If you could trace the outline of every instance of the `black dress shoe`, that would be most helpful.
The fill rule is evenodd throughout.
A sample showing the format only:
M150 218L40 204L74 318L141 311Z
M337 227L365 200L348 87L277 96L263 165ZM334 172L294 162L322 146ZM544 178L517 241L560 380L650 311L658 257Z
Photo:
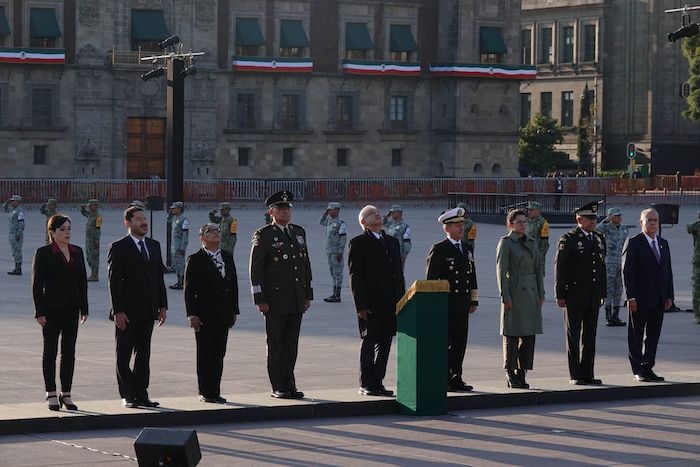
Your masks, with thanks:
M621 320L617 317L613 317L610 321L610 325L609 323L608 326L615 326L617 327L626 326L626 322L625 322Z
M581 379L570 379L569 383L573 385L584 385L586 384L585 380Z
M201 402L210 403L217 403L217 402L216 398L212 397L209 397L201 395L200 394L199 399Z
M379 389L363 387L361 387L358 391L359 394L369 396L385 396L385 394Z
M126 408L138 408L138 404L132 399L124 398L122 400L122 406Z
M292 393L288 391L282 391L276 390L271 392L271 397L275 398L286 399L292 399Z
M381 387L377 389L382 395L388 397L392 397L394 396L394 392L391 390L386 389L384 386L381 386Z
M180 284L174 284L168 287L171 289L176 290L183 290L183 286Z
M223 404L227 403L227 399L224 398L220 396L213 397L215 398L216 403Z
M465 384L463 381L459 380L453 380L448 383L448 391L451 392L469 392L473 390L473 386Z
M149 408L157 407L160 405L159 402L153 401L149 399L135 399L134 402L139 406Z
M583 384L588 385L600 385L602 384L602 380L600 379L593 378L583 379Z
M634 374L634 379L639 382L651 382L652 380L647 377L647 375L639 373L640 374Z
M303 392L296 389L292 389L294 390L289 391L290 397L292 399L302 399L304 398L304 394Z
M656 382L665 381L665 378L661 376L657 375L651 370L650 370L646 373L646 377L651 381Z

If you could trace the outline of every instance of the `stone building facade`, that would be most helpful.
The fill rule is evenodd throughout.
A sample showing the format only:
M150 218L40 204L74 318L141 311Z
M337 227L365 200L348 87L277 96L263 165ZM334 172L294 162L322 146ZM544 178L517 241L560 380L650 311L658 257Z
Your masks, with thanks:
M635 143L638 161L651 163L651 172L657 174L681 172L689 174L699 167L696 156L700 125L682 118L681 114L687 105L679 93L680 85L688 79L688 62L682 54L680 43L670 44L665 34L679 28L681 20L679 14L665 14L663 10L681 7L683 2L672 0L660 1L641 0L522 0L522 37L521 48L524 56L537 66L538 79L521 85L521 105L523 121L530 115L549 109L552 117L565 126L577 126L584 87L595 92L597 124L598 169L627 168L626 145L630 142ZM561 149L576 158L576 134L572 131L567 133Z

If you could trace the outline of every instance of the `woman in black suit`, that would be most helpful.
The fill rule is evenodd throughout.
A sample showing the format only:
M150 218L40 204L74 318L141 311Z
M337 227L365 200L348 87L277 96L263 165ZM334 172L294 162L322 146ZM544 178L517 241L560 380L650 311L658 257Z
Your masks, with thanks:
M87 278L83 253L82 249L69 243L71 235L71 222L69 218L59 214L49 218L47 227L51 243L36 250L33 261L32 284L36 320L42 327L44 342L42 366L46 390L46 399L50 410L57 411L64 405L69 410L78 410L73 402L70 394L75 364L75 348L79 320L82 324L88 319ZM61 338L61 351L60 370L61 392L57 397L55 377L57 352L59 337Z

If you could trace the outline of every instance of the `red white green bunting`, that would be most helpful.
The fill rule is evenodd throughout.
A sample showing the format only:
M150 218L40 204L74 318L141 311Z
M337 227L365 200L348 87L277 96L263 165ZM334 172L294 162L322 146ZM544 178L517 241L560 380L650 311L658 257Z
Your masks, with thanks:
M37 64L65 64L65 54L63 49L35 49L29 48L25 49L13 48L0 48L0 63L14 63Z
M232 64L234 71L261 72L309 73L313 71L313 61L308 59L291 59L285 58L271 59L244 57L234 57Z
M515 79L524 80L536 78L537 72L535 67L527 66L490 65L476 64L468 64L463 65L453 64L447 65L431 65L430 70L431 74L437 76L466 77L500 78L507 79Z
M419 76L421 73L421 67L419 63L389 62L354 61L345 60L343 63L343 71L348 74L365 75L378 75L401 76Z

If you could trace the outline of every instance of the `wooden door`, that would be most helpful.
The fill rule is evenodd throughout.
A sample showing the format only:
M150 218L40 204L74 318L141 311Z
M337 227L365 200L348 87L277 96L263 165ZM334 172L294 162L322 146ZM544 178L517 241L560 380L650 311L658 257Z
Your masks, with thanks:
M165 152L166 120L162 118L152 118L128 117L127 122L128 147L127 152L127 179L146 179L156 177L165 178Z

